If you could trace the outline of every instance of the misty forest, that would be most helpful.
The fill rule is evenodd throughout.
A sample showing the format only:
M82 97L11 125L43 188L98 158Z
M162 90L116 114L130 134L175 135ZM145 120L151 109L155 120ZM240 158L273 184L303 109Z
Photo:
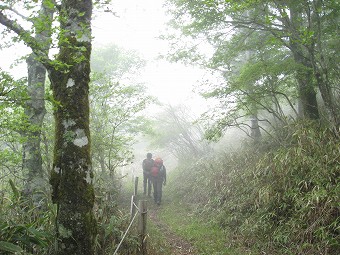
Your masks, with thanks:
M2 0L0 7L0 254L75 255L191 255L337 255L340 247L340 0L167 0L124 1L132 6L120 9L121 0ZM122 46L116 25L137 5L146 13L158 4L164 14L164 29L154 36L164 46L152 61L149 53ZM157 65L161 63L200 70L189 93L200 99L197 105L188 100L177 101L189 86L186 71L170 74L184 84L170 83L155 69L151 69L151 78L159 76L162 80L155 86L142 78L150 62ZM105 26L112 30L96 44L96 32ZM154 22L136 31L142 36L161 24ZM109 22L96 22L104 16L110 17ZM116 41L109 40L109 35L118 35ZM172 93L174 100L163 100ZM143 45L137 38L133 43Z

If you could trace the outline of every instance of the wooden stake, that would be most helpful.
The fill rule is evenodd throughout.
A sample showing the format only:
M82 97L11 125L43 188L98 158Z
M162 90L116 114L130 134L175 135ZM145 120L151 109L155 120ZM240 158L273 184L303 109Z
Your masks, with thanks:
M141 255L147 255L147 242L146 238L147 234L146 230L147 220L147 200L143 200L139 201L139 212L140 214L138 227L138 231L140 242L140 249Z
M136 213L136 203L137 199L136 196L132 195L131 200L130 210L130 214L131 218L130 216L130 220L131 222L133 218Z
M134 196L137 196L138 186L138 176L135 176L134 183Z

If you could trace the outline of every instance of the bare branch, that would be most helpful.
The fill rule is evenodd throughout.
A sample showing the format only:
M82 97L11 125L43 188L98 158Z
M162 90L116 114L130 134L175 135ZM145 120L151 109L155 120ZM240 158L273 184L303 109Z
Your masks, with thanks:
M14 13L23 19L28 21L29 19L25 16L21 14L17 11L9 6L1 5L0 6L0 11L5 10L6 10L10 11Z

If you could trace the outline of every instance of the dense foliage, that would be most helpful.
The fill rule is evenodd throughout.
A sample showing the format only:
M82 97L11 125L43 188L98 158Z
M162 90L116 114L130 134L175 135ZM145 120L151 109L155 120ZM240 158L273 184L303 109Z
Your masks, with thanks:
M339 128L339 89L338 54L338 21L339 5L338 1L303 0L299 1L221 1L217 0L199 1L167 0L167 8L172 18L170 24L174 30L163 38L170 40L172 47L168 55L168 59L199 65L212 73L213 78L202 82L200 87L203 96L217 100L216 107L202 116L206 128L206 138L216 141L224 137L231 126L238 127L252 138L253 142L247 142L240 151L229 151L222 155L205 157L195 163L183 166L177 175L176 195L204 206L202 211L209 218L217 213L221 227L232 233L232 239L270 254L335 254L339 248ZM228 148L228 139L224 139L224 148Z
M9 74L0 69L0 150L0 164L4 172L4 177L12 172L18 172L20 168L21 156L19 149L20 146L24 140L20 135L25 129L30 128L27 124L27 118L24 114L23 107L24 102L27 96L25 86L25 79L16 80ZM0 178L0 184L1 182L3 178Z
M212 73L214 78L210 81L203 81L201 89L204 96L217 99L219 103L217 107L206 115L208 131L207 138L212 139L220 138L229 126L236 126L256 132L250 133L256 139L259 135L258 125L266 131L269 123L273 127L273 118L283 124L287 119L299 117L301 118L320 119L338 127L339 112L338 97L339 90L338 39L336 35L339 31L338 21L339 5L338 1L303 0L297 1L221 1L217 0L199 1L168 0L167 8L172 18L170 24L174 31L163 37L171 42L172 48L167 56L172 60L203 66Z
M200 66L211 72L211 79L202 82L200 89L202 96L216 100L216 107L201 116L200 122L191 117L188 108L169 106L152 120L152 146L178 161L179 167L170 179L172 193L182 201L198 204L197 211L209 220L216 221L229 235L233 245L250 247L266 254L320 254L335 255L339 249L340 154L339 129L340 124L339 87L339 2L335 0L270 1L266 0L166 0L173 34L167 36L173 46L167 58ZM145 62L136 53L111 45L91 52L91 26L92 1L88 0L79 5L71 0L16 1L6 0L0 6L1 36L11 38L6 43L24 42L33 52L27 60L28 70L27 78L17 79L0 70L0 254L109 254L113 252L129 222L127 214L121 210L118 199L121 185L116 169L130 164L134 157L133 146L138 136L146 130L150 131L150 121L143 115L147 106L155 102L138 79ZM232 145L225 135L231 125L239 128L251 137L237 150L230 150L220 153L205 140L222 140L224 150ZM131 235L124 241L121 253L134 254L138 245L135 236ZM50 90L44 88L46 69L50 76ZM50 46L60 49L57 55L48 54ZM44 181L33 182L35 174ZM94 1L97 6L111 1ZM53 191L47 183L49 176ZM39 115L40 123L33 121ZM39 193L35 200L31 196ZM37 153L39 157L30 157Z
M184 197L185 201L198 203L197 212L202 213L212 220L216 216L221 227L227 229L231 234L231 240L237 241L235 245L243 243L250 247L274 254L337 254L339 247L339 198L340 190L339 178L340 171L339 158L340 154L338 137L330 130L317 125L295 124L283 127L281 131L287 136L280 145L271 139L264 142L258 147L235 152L228 152L218 156L207 157L178 171L173 182L178 183L172 188L177 196Z
M128 51L113 45L110 45L94 50L91 63L93 72L90 92L92 143L92 154L94 166L101 174L109 174L112 178L117 168L129 164L133 159L132 145L136 142L136 134L144 131L148 125L147 120L142 114L143 110L152 103L152 98L147 94L145 86L136 79L137 78L146 62L135 52ZM101 176L105 179L107 177Z
M95 254L105 254L112 253L120 240L122 232L126 230L129 223L128 213L122 211L118 204L120 186L119 176L116 171L118 167L126 165L133 158L132 147L137 134L147 128L147 120L140 114L152 100L145 92L143 85L136 82L134 78L145 62L135 53L126 51L114 45L110 45L105 48L95 50L92 61L93 65L92 81L90 89L92 146L93 170L95 174L95 215L98 220L98 233L96 237ZM27 99L25 79L16 80L5 72L1 72L0 117L1 121L0 160L2 198L0 204L2 215L0 219L0 251L11 254L15 252L19 254L54 254L56 249L54 243L57 237L55 221L57 208L52 205L49 191L44 196L44 202L37 206L29 199L22 194L25 176L22 170L22 144L25 139L21 135L23 130L33 130L35 127L27 123L23 103ZM41 151L43 159L44 176L46 180L52 168L53 150L53 133L55 126L52 114L54 109L60 106L60 102L54 100L50 89L46 89L46 113L41 131L42 132ZM133 254L137 247L136 237L129 234L122 246L122 251L126 254ZM99 68L105 66L105 70Z
M10 179L7 185L2 184L2 187L9 192L2 192L2 197L0 203L1 216L0 217L0 254L50 254L54 249L53 242L54 238L53 221L55 220L56 212L56 208L50 204L48 210L43 212L33 205L32 201L29 201L23 197L14 182Z

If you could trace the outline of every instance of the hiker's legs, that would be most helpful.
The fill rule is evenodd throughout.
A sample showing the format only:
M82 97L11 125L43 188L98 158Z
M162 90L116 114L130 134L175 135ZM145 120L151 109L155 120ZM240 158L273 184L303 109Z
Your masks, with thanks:
M153 189L154 201L157 202L157 179L153 177L152 181L153 185Z
M161 182L159 184L159 202L161 202L162 198L162 192L163 184L163 180L161 180Z
M156 203L159 204L161 203L162 195L162 186L163 180L161 179L159 180L157 180L157 196Z

